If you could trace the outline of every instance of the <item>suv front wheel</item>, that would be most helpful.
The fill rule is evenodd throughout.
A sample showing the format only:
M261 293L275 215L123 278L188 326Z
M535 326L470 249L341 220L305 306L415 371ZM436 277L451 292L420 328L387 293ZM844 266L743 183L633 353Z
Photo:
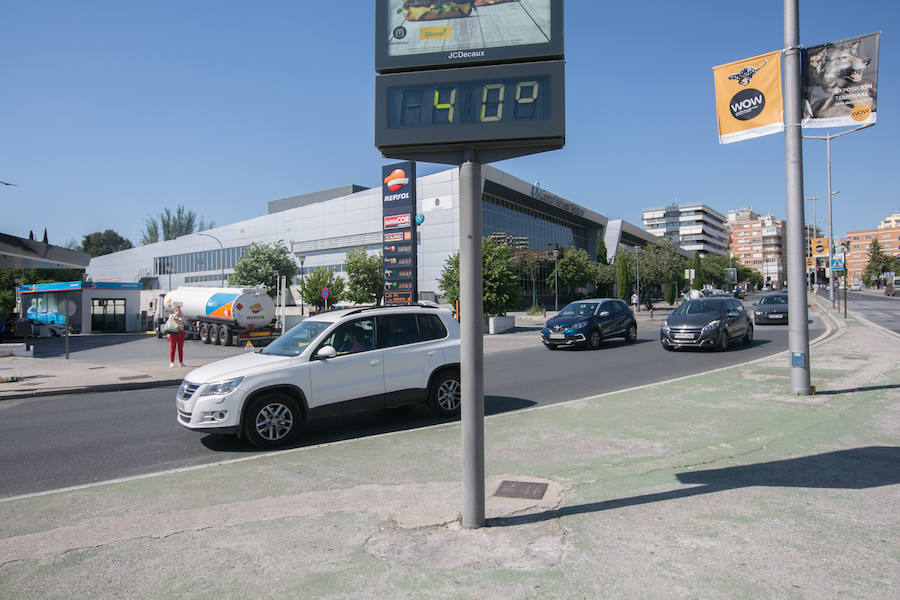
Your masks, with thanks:
M272 448L287 443L295 438L300 425L301 417L300 409L295 400L286 394L280 393L270 393L255 399L248 407L244 420L244 433L253 445L262 448Z
M461 399L461 388L459 372L454 370L448 370L440 373L434 378L428 392L428 403L433 412L442 417L454 417L460 415Z

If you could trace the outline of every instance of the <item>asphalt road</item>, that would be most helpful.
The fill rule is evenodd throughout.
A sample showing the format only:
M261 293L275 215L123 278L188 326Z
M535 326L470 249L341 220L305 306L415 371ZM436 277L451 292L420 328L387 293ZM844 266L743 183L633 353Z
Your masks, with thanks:
M256 448L236 437L192 432L176 424L174 408L175 387L124 392L50 397L0 403L0 498L183 467L205 464L258 452ZM732 365L787 349L787 326L757 327L754 343L748 348L736 343L727 352L665 352L657 341L659 322L642 322L637 343L629 345L620 340L608 340L598 351L567 349L551 352L541 346L536 330L486 339L485 349L485 408L488 415L603 393ZM420 427L440 423L424 407L416 406L308 423L298 445L310 445ZM810 324L810 338L816 337L823 329L817 318Z
M900 333L900 296L894 297L884 296L882 292L852 292L848 290L846 295L848 308L854 311L870 321L897 333ZM841 313L843 314L844 293L837 291L836 307L839 300ZM826 290L819 290L818 295L823 298L828 299L829 295L827 288Z

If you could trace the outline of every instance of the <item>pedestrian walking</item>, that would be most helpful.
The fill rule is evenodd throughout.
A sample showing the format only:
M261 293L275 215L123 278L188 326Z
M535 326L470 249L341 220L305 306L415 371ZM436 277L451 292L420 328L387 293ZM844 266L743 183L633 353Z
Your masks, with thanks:
M634 312L637 312L638 308L638 295L635 291L635 293L633 293L631 297L631 301L632 307Z
M185 319L180 305L176 305L173 313L167 321L165 328L168 337L170 348L170 368L174 368L175 364L175 353L177 349L180 366L185 367L183 356L183 349L185 337Z

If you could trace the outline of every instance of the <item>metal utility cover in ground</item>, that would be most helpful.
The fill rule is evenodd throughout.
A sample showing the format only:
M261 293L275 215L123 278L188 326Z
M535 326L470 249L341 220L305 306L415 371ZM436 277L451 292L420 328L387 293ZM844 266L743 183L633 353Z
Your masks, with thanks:
M543 498L548 487L548 483L543 483L503 480L494 495L500 497L531 499L539 500Z

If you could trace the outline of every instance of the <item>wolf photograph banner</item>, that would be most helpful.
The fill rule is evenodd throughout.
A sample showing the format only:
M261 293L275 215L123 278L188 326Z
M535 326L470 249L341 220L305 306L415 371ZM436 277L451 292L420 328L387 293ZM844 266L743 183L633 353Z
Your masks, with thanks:
M803 53L802 68L803 118L801 126L811 128L864 125L876 122L876 99L879 44L881 31L807 48Z
M781 50L723 65L713 68L718 126L719 144L725 144L784 131L781 72Z

